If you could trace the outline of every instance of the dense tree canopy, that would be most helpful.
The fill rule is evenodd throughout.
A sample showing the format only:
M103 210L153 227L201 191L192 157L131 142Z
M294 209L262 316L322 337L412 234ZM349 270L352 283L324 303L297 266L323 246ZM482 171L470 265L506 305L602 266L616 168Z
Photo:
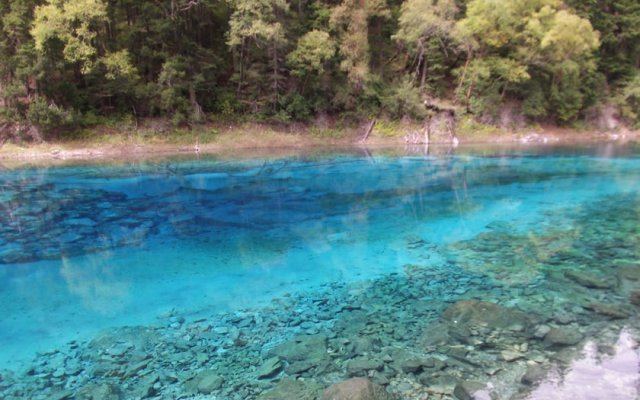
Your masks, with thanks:
M640 3L636 0L367 0L141 0L0 0L0 118L5 122L30 124L43 130L99 122L102 117L169 117L176 125L196 123L212 119L245 116L255 119L285 121L308 120L319 114L361 117L382 113L392 117L422 117L424 99L439 98L458 104L474 117L493 122L506 105L532 121L570 123L584 117L595 106L614 103L631 124L640 119Z

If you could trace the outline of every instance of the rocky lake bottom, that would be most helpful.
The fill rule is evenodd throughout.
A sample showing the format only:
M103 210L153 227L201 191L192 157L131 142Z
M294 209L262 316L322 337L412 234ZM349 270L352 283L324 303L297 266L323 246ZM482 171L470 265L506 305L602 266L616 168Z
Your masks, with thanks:
M354 280L334 279L303 289L274 295L269 302L232 310L207 312L176 308L160 313L144 324L109 327L97 333L39 353L24 366L0 370L0 399L106 400L137 399L377 400L478 399L637 399L640 394L640 226L638 222L640 198L634 191L599 198L579 206L553 207L543 212L537 223L523 228L516 220L491 222L482 230L459 240L441 242L413 233L399 237L404 252L422 255L423 262L401 263L385 273ZM78 237L72 251L83 252ZM58 243L51 252L66 251ZM18 257L16 252L5 252L4 257ZM114 218L113 227L123 228ZM26 253L40 259L42 254Z

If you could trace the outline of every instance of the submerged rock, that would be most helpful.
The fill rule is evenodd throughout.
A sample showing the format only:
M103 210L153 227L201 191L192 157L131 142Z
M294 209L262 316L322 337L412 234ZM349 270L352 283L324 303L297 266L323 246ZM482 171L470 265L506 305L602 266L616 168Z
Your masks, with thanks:
M570 271L565 271L564 276L568 279L572 280L578 284L587 288L600 289L609 289L613 287L613 283L609 280L603 277L598 276L594 274L589 273L585 271L569 270Z
M544 379L546 375L546 371L541 366L537 365L529 366L524 374L521 378L521 382L526 385L533 385Z
M608 317L612 319L622 319L627 318L631 315L629 312L620 306L611 304L605 304L593 302L584 307L593 311L598 314Z
M501 306L495 303L473 300L465 300L457 302L445 310L442 317L454 325L460 325L464 326L475 325L483 326L492 329L517 330L521 330L528 326L530 322L528 316L524 313L518 310Z
M116 386L108 383L102 384L93 384L86 387L78 391L75 397L79 400L120 400L122 397L120 389Z
M264 361L262 365L258 368L257 375L258 379L264 379L273 377L281 371L283 367L282 361L277 357L273 357Z
M72 392L68 390L63 390L51 395L50 399L53 400L64 400L73 398L73 392Z
M195 379L197 387L198 392L204 394L209 394L223 386L224 380L216 371L207 370L209 371L204 371L197 375Z
M551 347L554 346L560 347L561 346L572 346L578 344L583 338L582 334L575 329L567 327L568 328L551 328L544 338L544 342L546 345Z
M635 282L640 281L640 264L633 264L629 265L622 266L617 269L617 274L619 279L623 280L627 280Z
M297 380L292 378L285 378L278 383L274 388L258 396L257 400L315 400L319 399L322 392L322 388L319 384L312 380L306 381Z
M374 370L378 371L382 370L384 365L382 361L376 359L372 359L365 357L359 357L348 361L347 366L347 371L350 376L362 376L366 375L368 371Z
M381 386L377 385L365 378L353 378L336 384L335 384L324 391L322 398L322 400L393 400L393 396L385 391Z
M636 306L639 306L640 308L640 291L634 291L629 295L629 299L630 303Z
M487 400L491 399L489 392L486 388L486 385L479 382L469 381L466 381L459 383L455 386L453 394L459 400Z
M297 337L276 347L269 351L268 355L272 357L277 356L290 363L297 361L306 361L318 364L324 359L327 358L327 337L324 335L307 335Z

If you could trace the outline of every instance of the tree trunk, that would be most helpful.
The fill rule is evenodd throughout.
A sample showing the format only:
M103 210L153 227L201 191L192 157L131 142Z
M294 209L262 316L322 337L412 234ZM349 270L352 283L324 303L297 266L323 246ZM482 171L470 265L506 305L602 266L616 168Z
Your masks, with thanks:
M192 119L195 121L201 121L203 118L203 113L202 108L197 101L197 97L195 87L192 85L190 85L189 90L189 95L190 101L192 108Z
M368 138L373 130L377 122L376 118L375 120L374 118L370 123L363 137L361 138L360 142L364 143Z

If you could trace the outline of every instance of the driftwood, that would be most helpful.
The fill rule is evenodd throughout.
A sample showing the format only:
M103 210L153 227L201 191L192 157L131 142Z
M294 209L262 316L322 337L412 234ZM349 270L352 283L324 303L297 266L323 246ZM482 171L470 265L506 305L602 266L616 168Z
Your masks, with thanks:
M365 142L368 138L373 130L377 122L376 118L375 120L374 118L370 123L364 135L360 140L360 142Z

